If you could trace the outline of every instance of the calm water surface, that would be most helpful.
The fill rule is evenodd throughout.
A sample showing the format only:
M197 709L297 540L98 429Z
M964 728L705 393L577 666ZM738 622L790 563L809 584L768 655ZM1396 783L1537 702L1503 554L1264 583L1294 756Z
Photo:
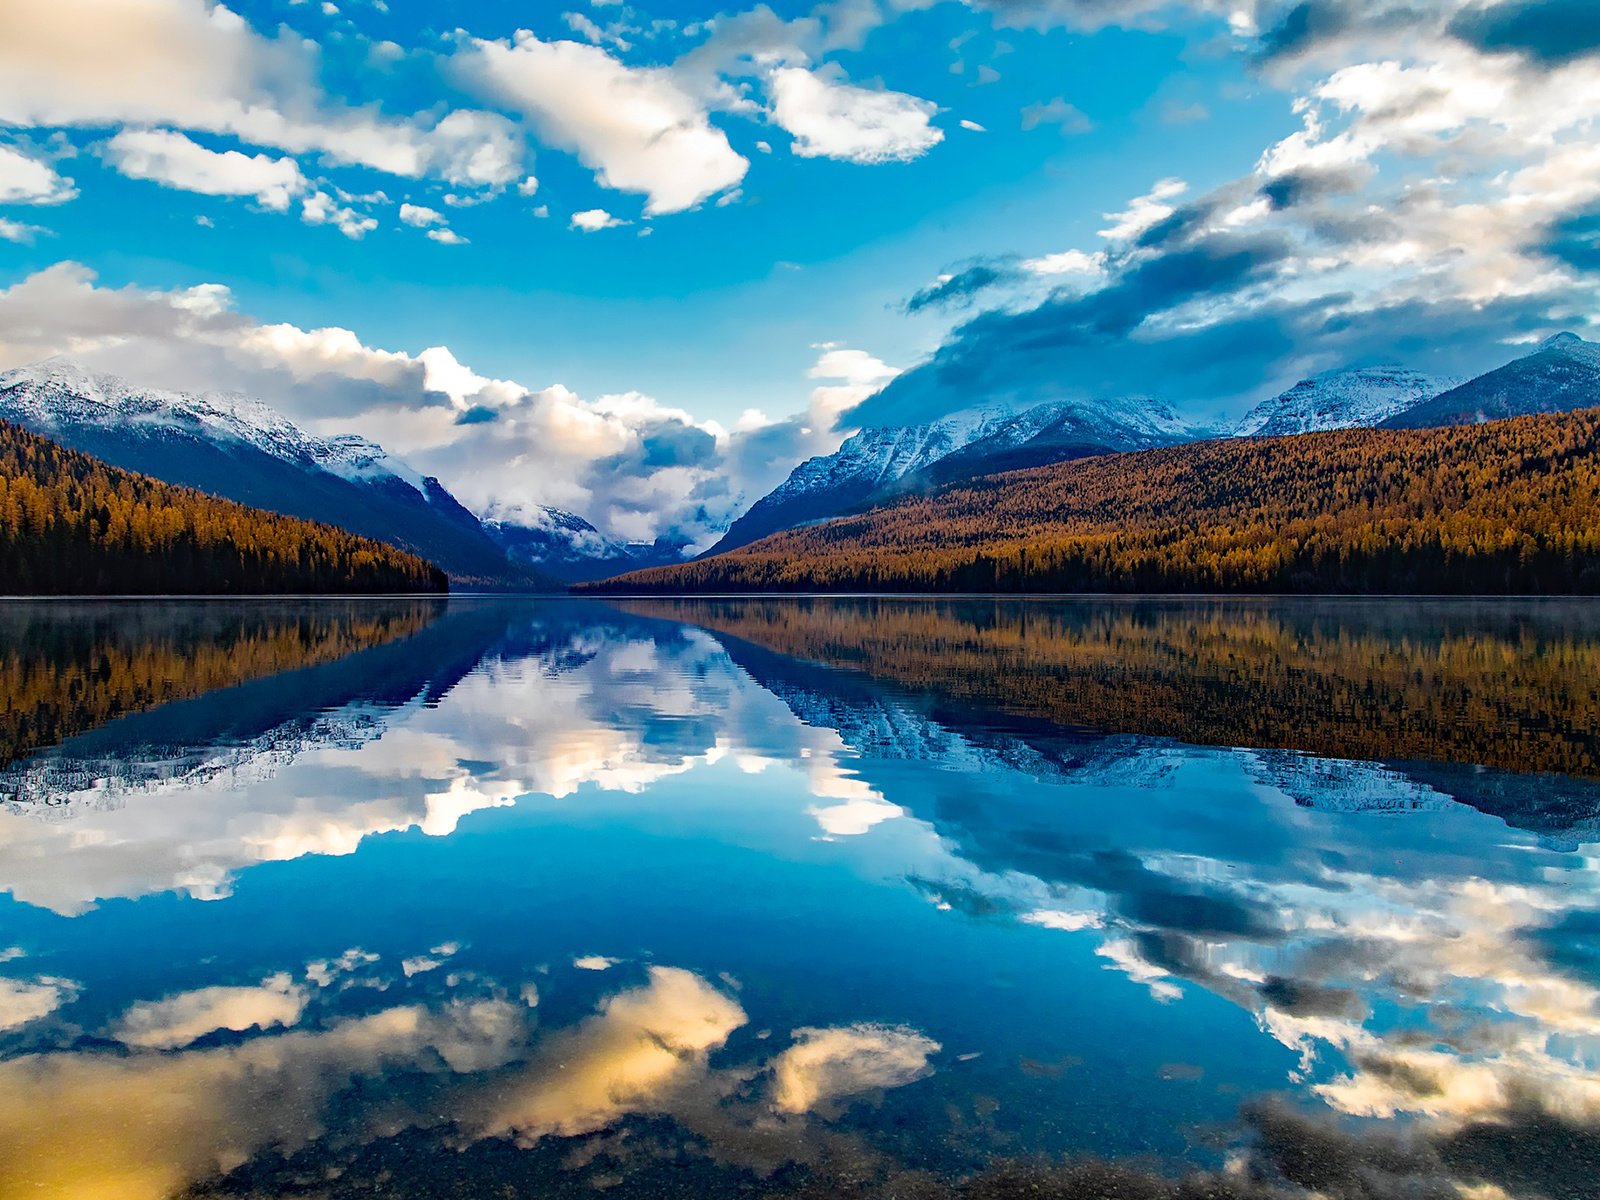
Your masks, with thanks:
M1600 1195L1600 607L1563 602L542 601L448 600L0 604L0 1198L681 1196L1552 1198Z

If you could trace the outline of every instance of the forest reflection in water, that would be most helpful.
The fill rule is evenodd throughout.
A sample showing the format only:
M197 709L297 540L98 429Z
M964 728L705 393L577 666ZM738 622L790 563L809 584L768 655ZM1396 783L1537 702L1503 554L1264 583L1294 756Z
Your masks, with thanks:
M938 696L1062 724L1175 738L1192 744L1295 749L1343 758L1440 760L1591 776L1600 775L1600 608L1588 601L1288 600L919 601L872 599L736 599L626 601L629 611L686 620L787 655L854 669Z
M455 599L266 606L245 615L203 605L55 618L11 610L0 652L29 667L7 710L55 713L56 745L13 747L0 787L0 1196L60 1196L661 1196L1401 1198L1588 1198L1600 1173L1600 785L1593 780L1600 615L1581 605L1530 603L715 601L601 603Z

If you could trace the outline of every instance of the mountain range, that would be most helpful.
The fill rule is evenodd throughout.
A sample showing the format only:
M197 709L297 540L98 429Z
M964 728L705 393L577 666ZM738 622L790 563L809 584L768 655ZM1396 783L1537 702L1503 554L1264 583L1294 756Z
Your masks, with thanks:
M591 587L610 592L851 592L1563 594L1600 592L1600 408L1428 429L1343 429L1272 438L1224 438L1084 459L972 479L821 524L783 531L731 552L672 567L638 571Z
M305 431L263 403L240 395L187 393L140 388L114 376L90 372L69 361L55 359L0 374L0 418L120 468L273 512L328 523L419 555L443 569L453 584L499 588L545 586L549 577L512 563L471 513L434 478L418 474L373 443L358 437L322 438Z
M360 436L321 437L304 430L266 405L243 395L150 390L57 358L0 373L0 418L122 468L286 515L327 522L419 555L441 566L456 586L542 590L685 561L690 545L680 536L633 544L608 537L582 515L547 507L480 520L442 486ZM809 458L733 523L709 555L739 549L781 531L860 512L979 477L1113 453L1133 452L1216 438L1268 437L1363 427L1408 428L1470 423L1527 413L1568 411L1600 403L1600 346L1565 332L1497 369L1466 381L1395 366L1362 366L1319 373L1258 404L1230 428L1209 428L1187 421L1165 402L1145 396L1048 402L1020 410L980 407L917 426L860 429L831 454Z
M957 414L932 423L896 428L867 428L849 437L834 454L810 458L795 468L787 479L735 521L709 553L717 554L743 546L775 532L868 507L892 497L977 475L1113 452L1147 448L1201 438L1208 432L1184 421L1162 402L1139 397L1096 403L1072 401L1043 404L1018 412L991 410Z
M1255 406L1231 428L1210 428L1185 421L1163 402L1141 396L1102 401L1049 402L1017 412L980 411L955 415L927 425L862 430L846 440L834 454L808 459L736 521L710 554L741 548L776 532L851 514L967 479L1114 452L1129 452L1220 437L1263 437L1381 426L1396 428L1459 424L1521 414L1566 411L1600 404L1600 346L1564 332L1509 364L1468 381L1392 365L1343 368L1311 376Z

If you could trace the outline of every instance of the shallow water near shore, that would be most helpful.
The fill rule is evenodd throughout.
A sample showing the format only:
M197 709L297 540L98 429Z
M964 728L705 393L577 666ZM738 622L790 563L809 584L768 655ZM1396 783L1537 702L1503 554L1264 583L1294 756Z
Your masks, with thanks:
M459 599L2 603L0 616L0 1197L884 1195L1584 1197L1600 1174L1600 607L1575 601L798 599L595 601Z

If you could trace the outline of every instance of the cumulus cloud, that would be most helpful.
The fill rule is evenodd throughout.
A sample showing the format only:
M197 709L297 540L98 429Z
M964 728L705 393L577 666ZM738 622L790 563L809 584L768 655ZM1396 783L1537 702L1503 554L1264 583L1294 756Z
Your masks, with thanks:
M326 192L319 191L305 197L301 203L301 215L304 222L311 225L331 224L347 237L356 241L378 226L376 219L336 200L333 196Z
M287 974L279 973L254 986L215 986L184 992L159 1000L138 1003L129 1008L114 1025L111 1035L126 1045L158 1049L172 1049L188 1045L209 1033L220 1030L239 1031L296 1025L310 996L304 988L295 985Z
M42 227L6 218L0 218L0 239L21 244L30 244L40 235L49 232Z
M604 1128L624 1112L660 1112L679 1089L706 1076L708 1055L748 1020L739 1004L691 972L675 967L651 966L647 984L620 992L603 1001L598 1012L571 1029L559 1031L542 1041L527 1067L501 1086L465 1124L479 1136L511 1136L526 1144L549 1135L574 1136Z
M71 181L61 177L50 163L25 153L15 146L0 145L0 204L56 204L72 199L77 193Z
M402 972L407 977L430 972L441 967L460 950L460 944L453 942L446 942L432 948L427 954L413 956L402 960Z
M403 223L416 227L424 227L442 225L446 220L443 214L432 208L403 202L399 209L398 216Z
M64 0L50 5L9 5L0 16L0 121L24 127L149 125L230 135L251 144L407 177L432 176L467 185L502 186L516 179L525 150L511 122L498 114L460 109L394 119L329 98L317 84L315 48L287 31L276 38L263 37L231 9L202 0Z
M683 211L741 182L749 163L732 149L725 135L711 124L704 104L668 68L630 67L597 46L569 41L545 42L524 29L511 41L469 40L453 60L459 77L529 119L545 140L574 152L606 188L645 194L647 214Z
M506 1001L471 998L435 1010L402 1006L340 1021L321 1031L298 1031L253 1038L237 1046L168 1052L139 1049L128 1055L63 1051L17 1057L0 1064L0 1156L7 1164L6 1185L20 1195L117 1197L121 1200L156 1200L183 1191L189 1184L234 1167L270 1145L291 1153L321 1133L331 1099L354 1082L398 1069L441 1075L480 1071L511 1061L526 1039L526 1009Z
M821 1110L849 1098L914 1082L930 1073L929 1059L941 1049L940 1044L913 1030L870 1024L861 1024L827 1029L805 1028L794 1030L795 1044L782 1052L772 1064L771 1104L780 1113L795 1114Z
M119 172L131 178L155 181L165 186L207 195L252 196L265 208L282 212L308 184L296 161L290 157L275 158L264 154L248 155L232 150L220 152L203 147L183 134L171 130L131 129L117 133L104 145L103 155Z
M0 977L0 1032L13 1030L50 1015L77 995L78 986L71 981L50 977L27 979Z
M813 389L807 418L812 426L826 433L832 430L843 416L898 375L899 369L891 366L867 352L830 343L821 345L818 359L807 372L812 379L827 380Z
M570 227L586 233L591 233L627 224L629 223L618 218L604 209L596 208L573 213L570 219Z
M929 123L937 107L930 102L898 92L860 87L843 81L834 74L797 67L784 67L772 72L769 85L772 97L771 120L794 136L793 153L802 157L826 157L861 163L908 161L922 155L943 139L943 132Z

